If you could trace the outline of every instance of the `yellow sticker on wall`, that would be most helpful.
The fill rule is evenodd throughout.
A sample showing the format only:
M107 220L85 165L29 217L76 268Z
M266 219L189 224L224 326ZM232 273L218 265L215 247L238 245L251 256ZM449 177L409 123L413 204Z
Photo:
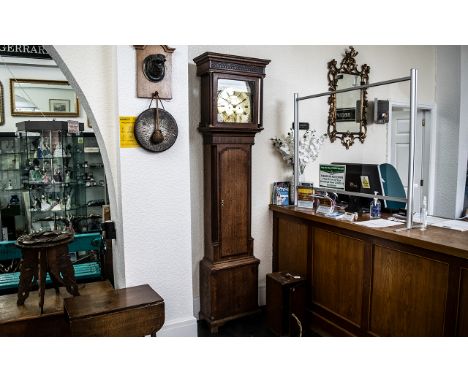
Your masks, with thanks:
M369 189L370 189L370 185L369 178L368 176L361 176L360 179L361 177L361 182L362 188Z
M134 136L134 126L137 116L120 116L120 148L135 148L140 147Z

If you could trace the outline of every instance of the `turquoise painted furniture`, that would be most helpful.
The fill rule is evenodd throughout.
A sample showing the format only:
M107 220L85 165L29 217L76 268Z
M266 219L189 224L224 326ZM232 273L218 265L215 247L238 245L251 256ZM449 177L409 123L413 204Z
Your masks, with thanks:
M379 168L381 176L384 195L389 196L406 198L406 193L403 184L397 171L395 167L388 163L379 164ZM393 201L386 201L385 207L392 210L406 209L406 203Z
M73 242L69 243L69 252L86 251L94 250L98 251L101 249L102 241L101 233L86 233L84 234L76 234ZM101 268L98 262L93 261L93 262L74 264L75 274L76 281L98 279L101 277ZM16 259L21 259L21 250L15 246L15 241L4 241L0 243L0 261ZM17 288L19 280L19 272L13 272L0 274L0 292ZM49 275L47 275L46 284L51 282Z

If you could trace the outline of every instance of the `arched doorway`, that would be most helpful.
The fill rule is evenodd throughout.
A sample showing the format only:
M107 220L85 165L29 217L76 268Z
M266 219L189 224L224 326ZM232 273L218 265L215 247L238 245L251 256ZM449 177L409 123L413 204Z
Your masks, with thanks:
M121 207L118 177L118 150L119 140L117 127L117 100L116 89L113 88L115 72L115 57L114 47L110 46L105 47L99 46L88 48L89 56L85 58L78 53L79 57L75 57L74 46L60 46L44 45L44 47L54 60L76 92L93 128L101 152L108 185L108 191L110 207L117 234L117 238L113 242L112 250L113 254L113 268L115 287L125 287L125 269L123 253L123 229L121 215Z

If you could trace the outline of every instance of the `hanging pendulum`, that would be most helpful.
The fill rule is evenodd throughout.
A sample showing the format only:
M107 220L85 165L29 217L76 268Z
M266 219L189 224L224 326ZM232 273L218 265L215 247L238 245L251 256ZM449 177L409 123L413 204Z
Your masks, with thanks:
M154 144L159 144L164 141L164 137L159 127L159 115L158 100L159 98L156 91L155 96L156 94L156 107L154 111L154 131L151 136L151 142Z

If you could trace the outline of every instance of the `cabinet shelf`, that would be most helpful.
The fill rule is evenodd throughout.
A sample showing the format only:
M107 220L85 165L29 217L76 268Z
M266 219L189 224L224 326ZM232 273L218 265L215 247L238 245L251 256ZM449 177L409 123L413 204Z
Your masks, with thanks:
M36 159L40 161L47 160L56 160L69 159L73 157L74 156L68 155L69 156L55 157L44 157L40 158L34 157L34 153L29 153L28 157L31 161L32 160Z
M54 214L70 212L70 211L74 211L86 208L88 207L83 205L81 206L77 206L69 208L58 210L49 210L45 211L39 210L30 210L30 212L34 214L44 213L54 213Z
M35 210L31 209L30 212L33 213L37 214L38 213L60 213L73 211L85 209L90 208L94 208L98 207L100 208L103 206L101 205L92 205L90 206L85 204L85 205L74 206L74 207L64 209L60 210L49 210L45 211L39 210Z
M77 183L71 182L63 183L65 182L47 183L41 183L27 182L22 183L27 187L22 190L25 191L30 191L36 189L41 189L50 188L48 189L57 188L66 188L81 187L85 188L86 187L84 183Z

